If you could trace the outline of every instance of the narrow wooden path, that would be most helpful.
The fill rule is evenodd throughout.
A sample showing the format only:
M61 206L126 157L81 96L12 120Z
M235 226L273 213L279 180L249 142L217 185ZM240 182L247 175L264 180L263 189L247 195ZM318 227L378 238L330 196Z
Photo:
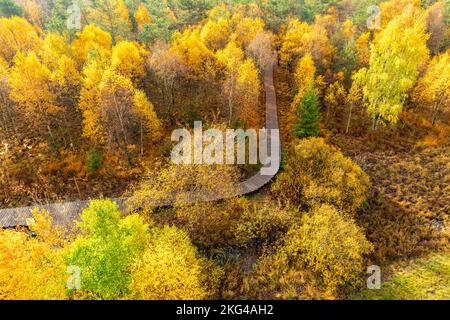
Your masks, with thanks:
M76 201L72 202L58 203L43 205L38 205L25 207L5 209L0 209L0 227L9 228L27 225L27 219L32 217L31 210L35 208L43 209L48 211L56 224L71 225L74 221L79 219L79 215L83 209L88 206L89 201ZM273 60L266 68L264 77L266 117L266 129L275 130L279 130L278 121L276 95L273 81L274 65ZM235 196L250 194L260 189L269 183L279 170L279 160L274 164L275 168L270 175L265 175L262 168L257 174L240 183L236 186L236 192ZM271 147L278 151L281 156L281 147L279 133L273 141L268 134L267 145L267 149L270 155ZM205 197L204 201L213 201L222 199L221 195L210 195ZM125 198L112 199L116 202L122 210L125 209Z

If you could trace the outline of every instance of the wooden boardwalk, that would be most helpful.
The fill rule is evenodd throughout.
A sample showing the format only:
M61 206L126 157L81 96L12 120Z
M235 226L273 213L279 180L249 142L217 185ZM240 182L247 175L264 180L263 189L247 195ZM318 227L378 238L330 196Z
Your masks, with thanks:
M27 219L32 217L31 210L35 208L43 209L48 211L56 224L70 225L79 218L81 211L88 206L89 201L76 201L72 202L58 203L43 205L37 205L26 207L4 209L0 209L0 227L9 228L27 225ZM276 95L273 80L274 62L271 62L266 68L264 78L265 94L266 129L279 130L278 121ZM260 189L269 183L279 170L279 160L275 169L270 175L264 175L261 170L256 174L248 179L238 184L235 188L236 192L235 196L250 194ZM279 136L273 141L268 134L267 145L267 149L270 154L271 147L278 149L278 154L281 155L281 146ZM214 201L223 199L222 195L209 195L202 198L205 201ZM125 210L125 198L112 199L116 202L121 210Z

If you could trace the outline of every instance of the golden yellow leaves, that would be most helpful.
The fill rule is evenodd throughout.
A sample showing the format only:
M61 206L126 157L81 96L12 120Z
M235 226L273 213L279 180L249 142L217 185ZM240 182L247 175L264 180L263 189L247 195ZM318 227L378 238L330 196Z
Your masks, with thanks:
M314 86L316 71L315 65L311 55L308 53L303 56L299 61L295 69L294 80L297 90L297 95L299 95L299 100L301 100L306 91L311 87Z
M94 144L101 145L105 144L109 147L116 145L122 147L127 157L132 157L128 149L129 145L136 145L139 143L132 138L134 135L132 131L136 124L140 126L140 137L141 155L143 152L144 135L152 141L161 137L161 124L154 111L153 106L148 100L144 92L135 88L131 80L116 71L112 67L104 71L94 69L92 74L93 78L87 84L92 83L92 87L86 87L82 93L83 127L84 135L90 139Z
M65 231L60 228L56 228L51 225L51 220L47 212L41 212L33 211L34 221L31 226L31 230L38 233L38 237L32 237L23 232L18 232L14 230L0 230L0 299L64 299L66 291L66 267L63 260L60 249L64 242L62 235Z
M391 0L380 3L381 22L383 27L387 26L392 19L401 14L405 13L405 10L411 10L420 8L421 4L420 5L420 0Z
M151 230L150 239L141 259L137 260L133 265L131 269L132 278L130 287L134 298L155 300L160 299L170 300L175 299L205 299L212 298L221 275L220 270L200 255L192 244L186 232L173 227L166 226L161 228L155 228Z
M444 108L449 108L450 90L450 52L448 51L438 56L435 56L431 61L424 76L419 80L417 85L414 90L413 97L416 102L424 105L430 109L432 124L434 124L439 117Z
M147 7L141 3L139 3L138 7L134 14L134 17L136 21L139 31L142 31L145 25L150 23L152 22L152 18L151 20Z
M366 66L369 64L370 54L370 32L365 32L360 35L356 41L356 45L358 64L361 66Z
M48 33L42 42L41 46L38 48L37 52L43 63L53 71L58 67L58 60L63 56L72 57L70 46L66 42L65 37L60 34L56 33Z
M185 65L189 66L193 72L192 76L195 78L202 78L207 71L208 65L213 59L213 54L207 47L204 43L201 38L200 32L200 28L196 28L194 29L188 29L181 33L176 33L174 37L174 41L172 45L174 51L176 52L183 58Z
M203 27L201 31L201 38L207 47L214 52L224 47L225 47L230 36L231 29L229 19L221 18L216 21L212 20L208 20L208 21Z
M327 66L330 64L336 49L330 43L326 29L319 24L308 25L307 23L296 20L292 20L289 24L286 33L282 39L282 46L280 52L280 58L283 63L290 65L300 57L307 53L310 53L316 63Z
M14 16L10 18L0 17L0 54L5 60L10 61L12 60L16 53L21 52L25 53L32 50L36 50L40 46L40 41L38 34L39 30L33 26L21 17Z
M110 147L113 142L124 147L125 153L129 155L128 144L136 144L129 140L131 134L130 130L137 122L141 126L140 135L141 154L143 153L144 133L153 141L161 135L161 124L154 111L153 106L146 96L144 92L138 89L141 80L145 72L144 63L145 50L136 43L129 41L122 41L113 46L110 60L103 55L90 56L83 69L83 87L81 91L80 109L83 113L83 134L91 140L95 145L102 145L106 144ZM80 35L79 39L84 38Z
M373 127L376 128L380 120L395 124L398 119L408 92L415 84L418 73L419 66L428 59L428 50L426 44L428 36L425 32L424 16L412 10L407 10L392 19L386 27L377 36L371 48L370 63L369 69L360 69L355 77L363 84L363 93L368 113L373 117Z
M235 74L244 60L244 53L242 49L237 45L236 41L232 40L226 45L226 47L222 50L217 51L216 56L217 61L219 65L225 67L227 73Z
M128 41L121 41L113 47L112 51L111 60L111 67L116 70L122 75L131 79L136 79L142 77L144 73L144 59L142 54L142 50L136 43Z
M140 116L143 120L142 123L146 125L143 126L148 130L148 134L152 141L156 141L162 137L163 135L161 122L158 118L154 110L153 104L149 101L145 93L141 90L136 90L134 94L133 101L134 112Z
M363 270L364 255L369 253L373 250L373 246L366 239L363 231L352 218L347 216L328 204L323 204L314 207L312 211L304 216L301 224L290 229L286 235L284 240L284 244L281 250L289 258L303 265L308 269L318 274L322 281L325 289L325 295L330 298L334 297L338 288L345 284L356 285L360 271Z
M258 109L260 91L261 87L258 70L255 65L252 59L246 59L239 68L236 83L236 98L238 109L238 117L249 127L256 127L259 123L260 117L260 113Z
M364 173L360 167L355 164L334 147L326 144L322 138L308 138L300 141L296 146L283 173L278 176L276 181L272 186L272 192L284 201L309 207L319 203L327 203L333 205L342 211L353 213L366 201L370 185L369 177Z
M247 47L251 41L255 38L256 35L263 32L265 24L263 20L259 18L254 18L247 17L239 19L239 21L235 27L236 42L243 47ZM237 17L233 17L234 21Z
M75 56L80 63L85 63L88 59L89 54L97 54L103 57L109 57L112 43L112 39L110 34L93 25L87 25L81 32L77 33L77 37L72 44Z
M47 67L41 63L34 52L26 54L17 54L14 60L14 65L11 69L11 75L9 81L11 88L11 97L23 108L26 115L35 119L39 119L46 115L58 113L59 109L54 102L55 97L50 87L51 73Z

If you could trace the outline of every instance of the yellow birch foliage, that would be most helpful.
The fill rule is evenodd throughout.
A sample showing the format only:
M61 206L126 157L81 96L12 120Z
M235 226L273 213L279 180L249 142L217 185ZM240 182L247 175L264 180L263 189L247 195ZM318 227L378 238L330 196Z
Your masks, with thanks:
M134 94L133 101L134 112L141 118L148 133L151 138L151 140L155 141L163 136L162 125L155 112L153 104L149 101L145 93L141 90L136 90Z
M282 46L280 50L280 58L281 62L292 66L292 63L297 61L297 59L307 53L311 54L316 64L326 66L330 64L336 49L331 44L329 40L326 28L319 24L308 25L307 23L296 20L292 20L289 24L286 32L282 37Z
M183 165L171 164L156 170L149 171L147 175L135 190L132 197L128 200L127 204L130 209L142 208L151 213L155 203L166 203L171 199L175 210L177 222L188 230L191 237L194 241L208 247L221 247L233 244L234 238L232 231L236 223L237 212L229 209L233 199L238 192L240 188L236 185L239 177L236 166L225 165ZM228 207L223 205L204 201L207 196L211 196L232 200L227 200Z
M324 105L326 108L325 121L327 123L335 118L339 119L345 107L347 99L347 93L343 84L339 81L335 81L327 87L325 91L324 100Z
M403 14L405 9L409 7L420 8L421 6L421 0L391 0L389 1L385 1L380 3L381 25L382 28L386 27L392 19L399 15Z
M252 59L246 59L239 68L236 84L237 93L236 96L236 102L239 107L238 116L242 120L250 127L255 127L258 125L260 116L260 110L258 109L259 103L259 96L261 88L261 83L260 83L258 70L255 65Z
M34 219L30 225L30 229L37 234L35 237L20 231L0 229L0 300L21 299L62 299L66 298L66 267L60 251L65 242L63 237L64 231L62 228L54 227L48 212L33 211Z
M297 118L297 109L301 102L305 94L310 88L315 86L316 79L315 81L316 70L314 62L311 54L307 53L299 60L295 69L294 78L296 93L292 102L290 111L286 118L286 122L285 125L286 131L290 132L293 125Z
M98 119L103 135L101 141L111 144L116 140L119 142L121 138L126 139L128 135L127 132L127 126L130 122L129 118L132 111L133 97L134 88L130 80L110 68L104 72L98 88L98 104L90 106L91 111L99 115ZM89 137L90 132L85 130L85 135ZM127 148L126 142L123 142Z
M353 219L341 213L331 205L324 204L314 208L311 213L305 215L301 224L290 229L286 235L284 240L284 244L281 250L292 260L302 264L309 270L317 274L323 284L325 291L325 295L331 298L335 296L339 288L345 285L356 286L359 275L364 268L364 256L373 250L373 246L367 240L362 229L358 227Z
M244 48L248 46L250 42L254 39L256 35L264 31L265 24L263 20L259 18L244 17L237 23L235 27L236 41L238 45Z
M57 61L57 65L56 69L52 75L53 80L59 87L59 91L62 93L70 93L73 99L78 93L79 88L81 84L82 80L81 76L77 69L76 62L71 58L65 55L61 55Z
M83 69L83 85L81 90L79 107L83 114L83 135L95 143L103 143L103 138L102 128L100 124L100 114L96 112L92 109L93 106L97 106L99 102L99 87L104 71L104 63L98 59L90 59Z
M128 9L126 5L123 0L118 0L117 3L117 7L119 14L120 12L120 17L124 20L128 22L129 26L132 27L132 24L130 18ZM112 5L114 5L113 3Z
M195 78L203 78L209 64L213 59L213 52L207 48L201 38L200 32L200 28L196 28L194 29L185 29L182 33L178 32L174 35L174 40L172 44L173 50L179 54L183 59L186 66L192 71L191 75Z
M152 22L152 18L151 20L147 7L142 3L139 3L138 7L134 14L134 17L138 27L139 31L142 31L145 25L150 23Z
M54 114L61 110L55 105L55 97L50 88L51 82L51 72L46 66L41 63L34 52L26 54L19 53L14 60L14 65L11 69L11 75L9 81L11 88L11 96L18 104L26 116L35 121Z
M110 57L111 46L112 40L110 34L93 25L87 25L81 32L77 33L77 38L73 41L72 45L74 52L75 58L76 56L78 62L82 64L86 62L88 59L89 54L93 54L95 53L103 57Z
M402 111L404 102L410 89L415 85L420 65L428 60L428 50L426 44L428 37L425 31L425 23L423 14L418 13L411 8L395 18L378 35L371 47L370 64L369 68L360 69L357 74L356 79L362 83L363 93L368 113L372 116L374 129L380 120L394 124L398 121L399 115Z
M102 80L103 75L108 64L107 60L103 59L99 56L94 56L88 60L83 69L83 78L80 96L79 108L81 109L83 116L83 135L92 141L97 144L103 143L103 136L102 127L100 124L100 113L96 112L93 108L99 104L99 86Z
M227 43L231 33L231 29L229 19L221 18L216 21L210 20L204 25L201 31L201 39L210 50L215 52L220 49L224 48Z
M327 203L332 204L342 211L353 213L366 201L370 185L370 180L363 170L333 146L327 144L323 138L308 138L300 141L295 147L289 158L284 171L278 176L276 181L272 186L272 192L281 200L285 202L299 205L305 207L310 207L319 203Z
M71 55L70 50L70 46L66 42L65 38L61 35L57 33L49 33L42 42L42 44L37 52L43 63L52 71L53 71L57 68L59 64L59 60L61 56L65 55L70 57Z
M185 300L200 299L207 299L213 297L217 288L222 272L210 262L201 256L191 242L186 232L173 227L166 226L161 228L157 227L150 231L150 238L142 257L137 260L131 268L131 276L132 278L130 287L133 298L152 300L156 300L161 299L168 300L187 299Z
M103 72L94 66L92 70L88 70L92 78L85 79L85 86L90 86L82 91L82 99L81 103L83 110L83 134L90 139L93 143L100 144L108 143L110 147L112 143L117 143L127 149L129 144L138 144L131 138L135 136L132 131L137 125L143 125L148 137L152 140L158 139L161 135L161 124L154 111L153 106L148 100L144 92L135 89L130 79L123 76L110 68ZM141 132L141 138L143 138L143 132Z
M0 54L5 60L10 61L12 60L16 53L21 52L25 53L32 50L36 50L40 45L40 40L38 35L39 29L34 27L26 20L20 17L15 16L8 18L0 17Z
M303 97L306 92L310 87L314 85L315 76L316 70L314 62L312 58L311 54L307 53L301 58L297 64L295 71L294 78L295 85L297 90L297 94L295 100L300 101Z
M223 50L217 51L216 56L217 61L219 65L226 68L226 72L232 74L236 74L239 68L244 60L244 52L237 44L233 37L226 46Z
M356 28L351 20L346 20L342 25L342 30L341 30L343 38L346 41L350 41L354 36L356 32Z
M360 35L357 39L355 44L356 48L356 52L358 64L360 66L366 66L369 64L370 54L370 32L365 32Z
M421 104L430 110L432 115L432 123L434 124L442 111L449 110L450 106L450 49L448 51L438 56L435 56L431 61L424 76L419 80L413 94L413 98L417 103Z
M142 55L142 49L136 43L128 41L121 41L114 46L112 50L111 61L111 67L116 70L122 75L126 77L131 79L135 79L139 78L143 76L145 71L144 68L144 59Z

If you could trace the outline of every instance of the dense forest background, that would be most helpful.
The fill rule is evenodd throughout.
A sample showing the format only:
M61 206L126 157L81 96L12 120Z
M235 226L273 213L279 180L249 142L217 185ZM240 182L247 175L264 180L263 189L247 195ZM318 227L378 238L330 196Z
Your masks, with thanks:
M286 0L221 1L217 0L0 0L0 205L4 208L66 200L129 196L127 215L109 200L94 200L81 216L82 221L70 232L52 224L48 213L37 211L28 231L0 230L0 298L143 299L275 299L398 298L412 299L449 298L450 125L449 1L389 0L332 0L328 1ZM265 119L263 73L271 59L275 59L275 80L283 150L282 169L272 185L253 195L212 203L187 203L178 198L171 207L156 209L150 203L181 190L231 191L234 182L255 172L255 166L177 166L169 163L172 129L192 127L195 120L203 120L204 127L263 128ZM386 285L379 291L365 290L366 268L371 265L381 266ZM81 290L66 289L67 265L81 268Z

